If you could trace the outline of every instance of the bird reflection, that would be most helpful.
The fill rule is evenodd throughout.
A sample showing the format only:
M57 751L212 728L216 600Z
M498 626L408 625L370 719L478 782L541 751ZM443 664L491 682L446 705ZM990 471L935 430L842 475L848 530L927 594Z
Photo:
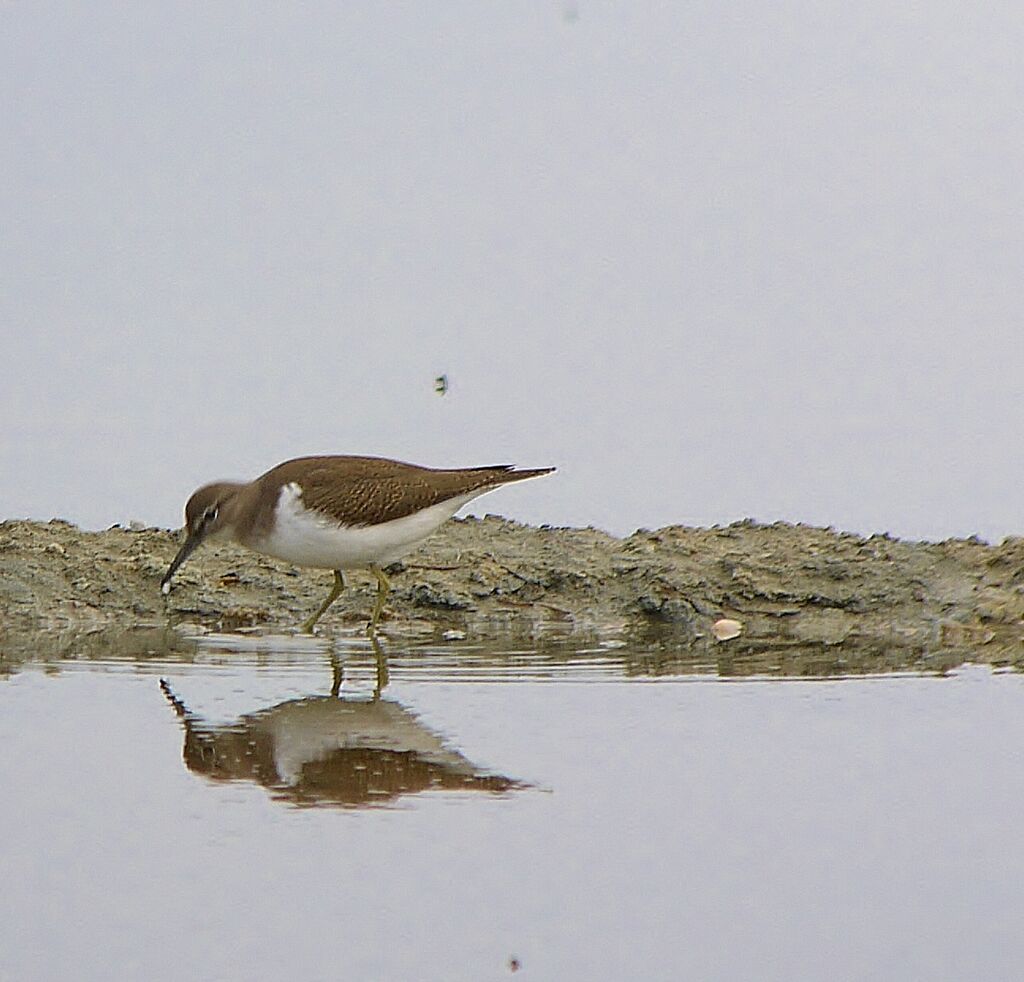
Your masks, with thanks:
M430 790L479 791L498 794L528 786L513 779L483 771L427 727L409 709L380 695L388 680L386 659L378 648L376 687L372 699L340 696L344 668L336 658L331 661L334 672L331 694L292 700L244 716L230 724L210 724L190 709L163 678L159 685L185 725L183 758L189 770L215 781L247 780L267 787L275 798L301 806L326 806L360 808L392 804L404 796Z

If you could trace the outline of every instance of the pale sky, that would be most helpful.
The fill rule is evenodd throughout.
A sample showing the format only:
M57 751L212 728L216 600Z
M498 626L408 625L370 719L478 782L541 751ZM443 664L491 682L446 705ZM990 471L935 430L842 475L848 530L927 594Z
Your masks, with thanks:
M300 453L372 453L435 466L558 465L559 474L480 499L470 510L627 533L639 526L779 519L924 538L977 533L992 540L1021 532L1024 263L1024 9L1019 4L763 3L169 3L1 4L0 317L6 372L0 395L0 518L61 516L93 529L132 519L176 527L189 492L212 478L246 478ZM439 373L451 381L446 397L433 392Z

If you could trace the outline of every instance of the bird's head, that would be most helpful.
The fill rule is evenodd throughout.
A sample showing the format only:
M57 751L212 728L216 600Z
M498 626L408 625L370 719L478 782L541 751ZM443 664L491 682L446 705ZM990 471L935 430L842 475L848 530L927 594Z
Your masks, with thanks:
M178 569L198 546L208 540L228 537L231 531L230 512L229 505L244 485L230 482L218 482L206 485L195 491L186 504L184 529L186 538L161 581L161 590L165 595L169 592L171 579Z

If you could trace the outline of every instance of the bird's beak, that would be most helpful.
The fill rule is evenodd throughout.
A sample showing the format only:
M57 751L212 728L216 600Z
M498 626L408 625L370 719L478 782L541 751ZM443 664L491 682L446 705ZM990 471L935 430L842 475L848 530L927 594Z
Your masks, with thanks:
M203 542L207 535L207 529L206 525L201 525L194 533L189 534L173 560L161 581L161 591L165 596L170 590L170 581L179 568L199 545Z

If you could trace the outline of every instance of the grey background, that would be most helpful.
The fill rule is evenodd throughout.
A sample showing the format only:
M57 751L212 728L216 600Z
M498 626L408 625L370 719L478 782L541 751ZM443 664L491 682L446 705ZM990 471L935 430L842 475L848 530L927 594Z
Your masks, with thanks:
M186 495L206 479L253 476L282 459L308 452L371 452L441 466L510 462L560 466L559 475L483 499L476 506L535 522L594 524L618 532L675 522L710 524L753 515L924 538L977 533L991 539L1020 531L1023 228L1022 15L1019 4L741 3L6 3L1 6L2 181L0 185L0 313L5 367L0 403L0 517L65 517L93 528L134 519L176 527ZM441 372L452 385L443 399L432 388Z

